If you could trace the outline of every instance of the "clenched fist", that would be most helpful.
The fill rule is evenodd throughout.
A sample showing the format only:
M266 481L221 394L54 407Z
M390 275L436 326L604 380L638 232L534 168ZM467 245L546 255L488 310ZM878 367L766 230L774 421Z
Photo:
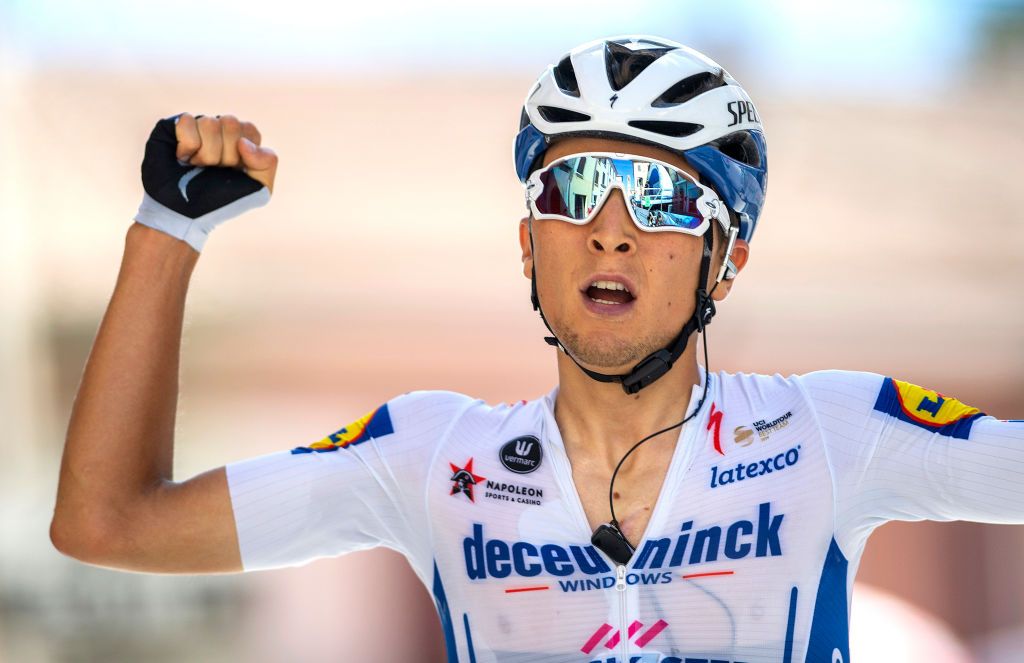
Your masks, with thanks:
M187 242L197 251L201 251L209 233L215 226L250 209L264 205L269 201L277 166L277 156L272 150L260 146L261 135L252 123L240 121L232 115L208 117L183 114L158 121L147 142L142 168L144 199L135 220Z

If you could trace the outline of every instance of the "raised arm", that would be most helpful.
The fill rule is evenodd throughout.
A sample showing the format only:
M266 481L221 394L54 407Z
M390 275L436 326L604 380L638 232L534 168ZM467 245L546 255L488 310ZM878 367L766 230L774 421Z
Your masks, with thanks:
M224 467L215 469L180 483L173 480L173 445L183 311L190 277L210 229L227 218L268 200L278 162L273 152L262 147L255 127L229 116L197 119L187 114L159 122L147 144L143 173L146 196L135 223L128 229L123 259L116 286L89 357L70 418L50 535L54 545L63 553L89 563L137 571L177 573L229 572L242 570Z

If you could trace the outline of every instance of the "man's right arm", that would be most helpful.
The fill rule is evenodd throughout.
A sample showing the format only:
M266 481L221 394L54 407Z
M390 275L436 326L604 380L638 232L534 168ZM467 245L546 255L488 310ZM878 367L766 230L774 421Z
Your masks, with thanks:
M136 571L175 573L235 572L242 568L225 467L217 468L180 483L173 480L173 450L181 335L185 301L190 277L210 230L222 221L269 199L278 160L272 151L261 147L257 128L232 116L198 118L184 114L159 122L147 144L143 165L144 203L126 237L124 255L115 290L96 337L71 414L61 466L56 505L49 535L57 550L88 563Z
M133 224L127 232L123 262L115 290L88 360L72 412L61 467L56 507L50 531L53 543L61 552L89 563L138 571L199 573L241 571L241 565L224 468L218 468L178 484L172 478L174 430L182 323L188 283L199 254L185 243L141 224Z

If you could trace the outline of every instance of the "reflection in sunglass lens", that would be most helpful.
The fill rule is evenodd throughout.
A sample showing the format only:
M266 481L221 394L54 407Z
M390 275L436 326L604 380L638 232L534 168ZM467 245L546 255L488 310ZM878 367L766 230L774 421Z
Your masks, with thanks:
M567 173L564 166L560 165L541 173L540 178L542 189L540 196L536 201L536 206L541 214L550 214L564 216L569 216L568 193L559 181L567 181Z
M695 229L703 223L703 218L698 211L696 203L702 192L700 188L679 171L660 164L634 162L638 186L634 188L630 201L635 215L640 223L648 228L671 227L683 229Z
M581 156L573 157L551 166L540 174L542 190L535 203L540 214L561 216L576 220L584 220L614 181L623 187L626 199L639 223L647 228L668 227L693 230L705 221L696 206L703 191L680 171L663 165L641 160Z

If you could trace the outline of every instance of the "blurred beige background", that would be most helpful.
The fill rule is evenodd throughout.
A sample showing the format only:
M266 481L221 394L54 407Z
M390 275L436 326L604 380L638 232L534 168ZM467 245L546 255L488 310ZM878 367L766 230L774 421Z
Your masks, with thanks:
M85 359L114 284L126 230L142 196L138 164L155 119L179 112L232 113L255 122L281 160L272 204L216 229L196 269L187 309L175 475L181 479L229 461L317 440L393 395L414 389L451 388L494 402L536 397L552 387L555 365L520 271L516 223L524 208L511 163L511 145L523 96L543 65L583 39L629 31L658 32L704 49L742 81L758 104L770 143L770 192L749 265L709 333L711 370L794 373L827 367L877 371L940 390L1001 418L1024 418L1024 221L1020 201L1024 137L1024 18L1014 3L979 3L968 45L931 63L897 57L906 40L939 44L958 15L933 17L930 3L892 3L902 10L868 20L885 34L854 30L821 56L833 71L815 72L816 40L794 61L784 25L746 19L742 48L723 29L755 5L731 1L714 10L683 3L631 23L595 17L561 34L550 26L533 48L494 36L492 50L510 54L492 63L485 38L447 26L433 47L395 51L364 44L348 70L341 54L321 71L300 62L263 68L257 50L219 60L216 29L201 30L186 62L147 46L140 27L159 13L120 15L116 1L92 10L90 21L123 21L124 41L104 41L100 29L83 23L78 47L72 17L40 19L27 2L0 8L0 175L0 661L443 661L443 649L431 601L399 556L376 550L293 569L228 577L150 577L88 567L58 555L47 539L64 430ZM955 660L1014 661L1024 642L1024 527L903 522L882 527L867 547L853 601L854 656L877 642L886 615L921 614L907 640L941 628L961 643ZM299 42L318 18L270 15L260 40L288 33ZM801 30L832 29L845 16L807 16ZM384 15L356 16L388 43ZM214 12L214 20L242 29L253 24ZM500 5L487 28L521 10ZM478 6L461 17L473 26L487 14ZM377 51L388 64L378 71L366 64ZM196 57L209 47L209 68Z

